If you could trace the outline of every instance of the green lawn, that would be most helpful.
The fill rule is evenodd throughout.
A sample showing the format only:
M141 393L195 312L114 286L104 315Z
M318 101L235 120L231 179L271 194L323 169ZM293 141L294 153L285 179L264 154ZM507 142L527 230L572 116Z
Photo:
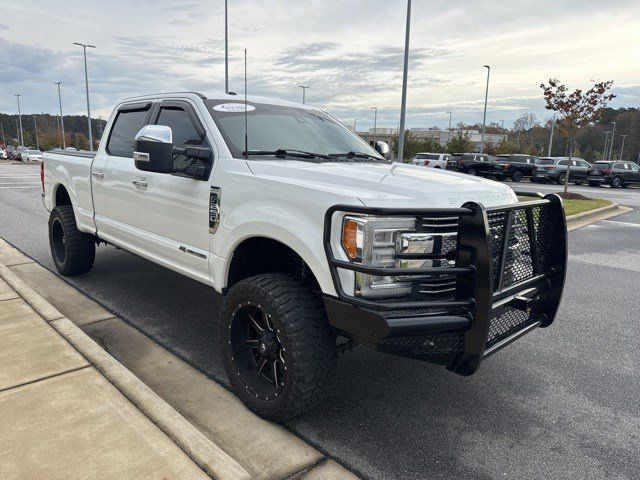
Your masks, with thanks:
M612 202L604 199L564 199L563 203L565 211L565 215L568 216L588 211L610 205L612 204ZM531 200L535 198L522 196L518 198L522 201Z

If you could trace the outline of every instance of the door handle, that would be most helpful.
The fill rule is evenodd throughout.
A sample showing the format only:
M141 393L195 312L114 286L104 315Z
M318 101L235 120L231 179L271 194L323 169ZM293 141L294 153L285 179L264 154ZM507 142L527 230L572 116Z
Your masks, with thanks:
M102 171L92 171L92 176L97 179L103 179L104 177L104 172Z
M133 179L132 182L134 186L142 188L147 188L148 184L146 179Z

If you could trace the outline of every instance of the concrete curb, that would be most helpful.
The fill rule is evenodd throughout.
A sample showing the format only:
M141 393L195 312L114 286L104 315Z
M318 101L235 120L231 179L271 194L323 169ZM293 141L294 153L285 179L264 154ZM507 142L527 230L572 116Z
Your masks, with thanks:
M610 205L572 215L567 217L566 218L567 226L568 230L571 230L588 225L609 217L624 213L627 211L626 207L621 207L618 203L613 203Z
M9 285L64 338L141 411L156 425L201 468L214 479L244 480L251 478L245 469L192 425L181 415L157 395L146 385L104 350L78 327L65 317L43 298L26 284L5 265L0 264L0 277Z

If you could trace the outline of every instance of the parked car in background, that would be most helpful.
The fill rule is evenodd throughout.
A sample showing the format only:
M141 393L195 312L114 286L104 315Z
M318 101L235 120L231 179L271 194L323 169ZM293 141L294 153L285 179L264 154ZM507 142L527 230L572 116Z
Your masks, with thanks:
M67 151L79 151L74 147L65 147L64 150Z
M42 151L40 150L25 150L22 154L22 156L23 160L26 156L26 161L29 162L41 162L42 160Z
M431 168L446 169L448 160L449 160L450 156L449 154L437 153L430 153L427 152L423 153L417 153L415 157L412 160L412 164L426 166Z
M587 178L589 186L600 186L606 183L613 188L623 188L629 185L636 184L640 184L640 168L635 162L605 161L599 161L592 165Z
M7 152L5 150L0 148L0 159L7 159L8 157Z
M589 163L583 159L579 158L572 158L570 161L568 157L545 157L540 159L532 176L532 181L538 183L546 183L551 182L559 184L564 184L568 170L570 172L569 179L572 183L579 185L587 181L587 174L591 167Z
M530 178L532 177L540 158L535 156L520 154L502 154L495 157L498 167L496 171L491 175L494 175L500 179L509 179L515 182L519 182L524 178Z
M26 149L27 151L27 147L21 146L19 146L13 150L11 154L11 159L16 160L22 160L22 154Z
M447 169L450 170L475 175L489 176L491 171L496 171L498 167L495 157L486 154L472 153L453 153L447 163Z
M43 152L39 150L35 149L27 149L22 152L22 161L42 161L43 156Z

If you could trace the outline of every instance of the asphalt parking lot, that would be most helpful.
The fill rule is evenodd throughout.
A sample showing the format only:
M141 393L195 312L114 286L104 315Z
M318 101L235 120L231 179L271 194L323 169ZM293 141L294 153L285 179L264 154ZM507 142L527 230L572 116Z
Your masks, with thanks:
M478 374L469 378L457 377L442 368L358 348L340 359L332 395L317 409L289 423L287 427L354 472L366 478L519 479L635 479L640 473L640 375L636 353L640 350L640 331L637 326L640 270L640 209L622 215L570 233L569 267L566 291L556 323L547 329L534 332L486 362ZM93 272L67 281L212 378L228 385L218 353L215 329L218 301L209 288L115 248L100 246ZM0 165L0 235L50 270L54 270L49 251L46 227L48 212L41 206L38 165ZM615 190L571 186L572 191L613 200L624 205L640 208L640 189ZM559 191L559 185L513 184L517 190Z

